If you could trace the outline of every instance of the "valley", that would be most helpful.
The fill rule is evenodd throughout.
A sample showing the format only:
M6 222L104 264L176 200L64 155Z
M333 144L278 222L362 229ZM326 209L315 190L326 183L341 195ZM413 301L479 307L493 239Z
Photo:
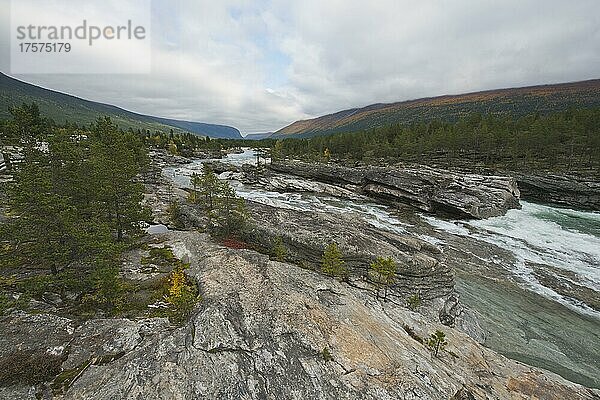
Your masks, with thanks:
M12 119L3 121L3 177L0 262L0 327L9 334L0 339L0 398L105 399L132 397L303 398L528 399L597 399L599 392L600 275L599 186L595 155L598 109L582 109L518 118L476 115L457 121L383 127L370 131L303 138L247 140L210 139L188 131L125 129L105 116L89 127L54 123L33 103L10 109ZM533 141L552 126L557 128L541 145ZM560 151L552 151L554 144L565 142ZM569 168L574 158L580 168Z

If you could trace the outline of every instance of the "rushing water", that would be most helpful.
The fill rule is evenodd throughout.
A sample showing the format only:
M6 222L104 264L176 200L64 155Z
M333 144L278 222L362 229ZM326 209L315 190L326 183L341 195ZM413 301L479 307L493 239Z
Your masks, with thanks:
M547 265L567 271L577 279L575 283L600 292L600 213L586 212L558 208L521 201L521 210L510 210L506 215L483 220L463 221L451 221L425 215L421 217L435 230L441 230L455 235L472 237L496 245L513 253L517 261L511 270L527 288L581 312L600 318L600 313L580 302L560 295L550 288L543 286L532 273L531 263ZM365 198L356 200L341 199L325 195L305 193L282 193L270 191L232 181L237 193L244 198L270 205L298 210L326 211L332 213L355 213L376 227L398 233L405 233L410 224L401 221L385 206L374 203ZM166 171L179 185L189 186L189 174L200 171L204 160L199 160L185 167L171 168ZM253 150L246 150L242 153L227 155L226 162L237 165L255 162ZM441 241L432 236L421 237L436 244ZM568 280L564 275L559 279Z
M301 211L325 211L333 213L344 213L353 212L360 216L376 227L398 233L405 233L403 226L407 225L394 217L387 211L387 207L371 202L367 198L356 200L341 199L331 196L307 193L283 193L265 190L257 187L244 185L236 181L230 181L231 185L235 188L238 195L246 199L273 206ZM175 168L167 168L165 172L175 182L181 186L190 187L189 178L192 173L201 171L203 162L216 160L197 160L191 164ZM245 163L255 163L255 158L252 150L245 150L244 153L227 155L225 162L239 166Z
M448 235L481 241L492 244L513 254L515 261L500 260L500 264L511 273L518 288L490 282L480 277L457 278L457 288L465 294L464 301L483 317L483 327L494 332L488 345L510 357L552 370L572 380L592 386L599 386L599 381L593 377L596 373L599 353L600 313L579 300L561 294L539 282L532 269L534 265L548 266L550 273L565 271L554 275L561 282L583 286L597 295L600 290L600 213L575 211L521 201L521 210L510 210L506 215L484 220L462 221L445 220L429 215L421 215L418 223L430 225L427 231L413 229L414 221L407 222L396 216L394 210L363 198L352 200L311 193L278 193L232 181L238 195L251 200L274 206L299 210L324 211L331 213L353 213L376 227L398 233L412 233L443 248ZM203 159L182 167L165 169L165 173L181 186L189 186L189 175L202 169ZM255 162L254 153L249 149L243 153L227 155L226 162L238 165ZM536 300L535 295L541 295L544 301Z
M600 213L584 212L553 207L521 201L522 210L509 210L506 215L483 220L467 221L443 221L430 216L424 217L432 226L458 235L469 236L494 244L513 253L517 261L512 270L527 286L531 290L555 300L580 312L600 318L600 313L579 301L560 295L550 288L544 286L535 278L531 265L546 265L566 271L571 278L561 275L559 279L586 287L596 292L600 291Z

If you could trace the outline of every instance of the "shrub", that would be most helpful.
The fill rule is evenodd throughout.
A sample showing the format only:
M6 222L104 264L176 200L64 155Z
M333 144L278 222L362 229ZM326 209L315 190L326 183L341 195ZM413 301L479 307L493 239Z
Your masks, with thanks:
M122 279L119 275L119 266L108 264L103 265L98 265L91 274L90 278L93 289L91 293L84 295L83 302L87 304L105 310L103 311L113 312L119 309L125 300L123 297L125 293Z
M414 312L417 308L421 306L422 302L420 295L418 293L410 296L406 300L408 308Z
M322 351L322 356L324 361L327 362L333 361L334 359L330 351L326 346Z
M439 330L437 330L431 334L427 342L427 347L433 352L434 356L438 356L439 351L444 349L448 343L445 339L445 333Z
M323 254L322 261L322 271L326 274L333 277L339 277L343 281L348 279L348 271L344 264L341 253L336 243L333 242L327 246Z
M176 324L182 324L188 317L191 313L198 299L198 291L197 287L185 273L183 267L181 265L171 272L169 279L168 293L165 295L165 299L170 305L169 319Z
M274 245L272 250L272 254L275 259L276 260L280 262L284 262L287 255L287 250L280 236L279 236L275 238Z
M370 265L370 271L372 271L375 276L375 281L377 285L377 296L379 299L379 289L382 285L384 289L384 300L388 300L387 299L388 288L395 282L396 278L397 265L391 257L385 258L381 257L377 257L376 261Z
M66 292L77 293L89 292L94 289L92 279L87 268L76 269L68 269L61 271L55 275L35 275L17 281L15 285L18 291L22 292L22 297L27 300L31 298L41 299L44 293L49 292L59 294L62 298Z
M171 223L175 229L185 229L185 223L183 218L183 214L179 202L173 200L169 205L167 212Z
M0 276L0 289L9 288L13 287L17 281L16 277L14 275L12 276L7 276L9 277L4 276Z
M175 256L172 251L171 247L163 247L161 248L150 248L149 252L149 256L142 258L141 263L145 265L148 264L154 264L160 266L167 266L179 264L179 260Z
M49 288L53 286L53 285L56 280L56 278L50 275L34 275L36 276L29 277L22 280L17 283L18 289L23 292L23 294L29 297L40 298L44 292L49 291Z
M241 240L233 237L230 237L223 239L221 243L226 247L234 249L246 249L249 247L248 244Z
M92 359L90 359L75 368L71 369L63 370L53 381L50 386L54 395L57 396L64 395L71 385L92 363Z

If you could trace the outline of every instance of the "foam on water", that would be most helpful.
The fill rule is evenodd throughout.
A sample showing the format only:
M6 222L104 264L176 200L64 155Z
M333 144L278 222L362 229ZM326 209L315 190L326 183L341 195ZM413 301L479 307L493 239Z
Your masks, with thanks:
M370 203L366 201L359 201L343 200L332 196L294 193L282 193L264 190L259 188L248 187L236 181L231 181L232 185L235 189L238 195L246 199L255 201L263 204L301 211L312 211L329 212L333 214L344 214L353 213L358 215L375 227L381 229L385 229L397 233L404 233L407 231L402 227L408 225L402 223L388 213L385 207L380 205Z
M506 215L483 220L465 221L449 221L426 215L421 216L425 221L436 229L456 235L473 237L498 246L513 253L517 262L508 268L517 276L532 290L583 313L600 317L600 313L573 299L564 297L539 283L528 263L543 264L562 269L577 275L577 283L600 292L600 213L585 212L558 208L521 201L522 209L508 211ZM230 181L238 195L244 198L268 205L300 211L322 211L338 214L353 213L375 227L397 233L406 233L407 224L401 222L388 212L387 207L364 200L347 200L325 195L316 195L308 193L280 193L244 185L236 181ZM166 174L179 185L189 187L189 175L202 170L202 162L214 160L199 160L182 167L165 169ZM254 153L251 149L239 154L231 154L226 157L226 162L238 165L254 162ZM443 244L442 240L426 235L421 235L422 239L437 245Z
M572 272L579 276L580 282L600 292L600 236L582 232L585 226L589 226L588 232L592 232L595 225L600 225L600 214L558 209L551 207L522 201L522 210L511 210L504 216L470 222L466 224L479 230L478 236L482 236L500 246L512 251L522 261L546 264ZM563 218L570 215L584 221L579 221L580 229L568 228L571 224ZM556 221L560 216L562 223Z
M420 216L430 225L443 231L462 236L468 236L470 232L468 229L463 226L461 222L451 221L447 221L439 219L433 216L427 215Z
M347 214L351 212L359 215L366 221L375 227L397 233L405 233L408 225L399 221L388 213L386 207L366 200L346 200L330 196L301 193L281 193L248 186L236 181L230 181L239 196L262 204L300 211L322 211L340 214ZM197 160L192 163L179 167L173 167L165 168L164 173L177 184L182 187L190 187L190 176L195 172L201 172L203 162L216 160ZM254 154L252 150L246 149L243 153L226 155L225 162L238 165L254 162Z
M543 264L574 273L577 277L577 283L600 292L600 213L587 212L558 208L521 201L522 210L509 210L506 215L482 220L466 221L444 221L431 216L422 216L428 223L438 229L462 236L470 236L496 245L513 253L517 261L512 267L512 272L517 276L532 290L585 314L600 317L599 313L581 302L561 295L550 288L543 286L534 275L530 263ZM561 277L563 281L569 279Z

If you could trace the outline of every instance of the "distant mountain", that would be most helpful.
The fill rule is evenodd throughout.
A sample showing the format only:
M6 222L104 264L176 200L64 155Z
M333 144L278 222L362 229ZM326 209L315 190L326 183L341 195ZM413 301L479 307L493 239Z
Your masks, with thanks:
M273 132L268 132L266 133L255 133L249 134L244 137L244 139L251 140L258 140L270 138L272 135L273 137Z
M87 100L70 95L47 89L12 78L0 72L0 118L10 118L9 107L19 105L25 102L36 102L43 114L60 123L67 121L88 124L94 122L98 116L109 116L122 128L159 130L167 132L172 129L177 132L187 131L199 135L217 138L242 139L241 133L236 128L220 125L197 122L184 121L164 118L134 113L115 106Z
M569 83L494 90L457 95L449 95L385 104L374 104L366 107L346 110L312 119L298 121L275 132L274 137L295 136L303 137L361 130L398 123L408 123L428 121L436 119L454 121L460 117L474 112L504 114L519 116L535 112L544 113L563 110L573 107L600 107L600 79Z
M208 136L212 138L242 139L241 134L238 129L228 126L198 122L194 122L170 119L155 117L150 117L154 120L169 126L176 127L182 130L201 135Z

